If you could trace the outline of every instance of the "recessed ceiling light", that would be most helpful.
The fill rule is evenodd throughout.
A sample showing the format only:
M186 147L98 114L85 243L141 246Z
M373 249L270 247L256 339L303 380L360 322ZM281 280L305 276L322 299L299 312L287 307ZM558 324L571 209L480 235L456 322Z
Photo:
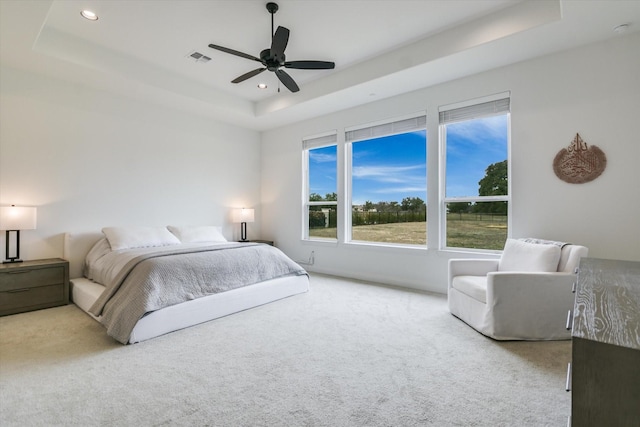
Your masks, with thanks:
M98 18L97 14L92 11L88 10L82 10L81 13L81 15L85 18L89 20L95 21L99 19Z
M267 88L267 84L263 83L260 83L256 86L260 89L265 89Z

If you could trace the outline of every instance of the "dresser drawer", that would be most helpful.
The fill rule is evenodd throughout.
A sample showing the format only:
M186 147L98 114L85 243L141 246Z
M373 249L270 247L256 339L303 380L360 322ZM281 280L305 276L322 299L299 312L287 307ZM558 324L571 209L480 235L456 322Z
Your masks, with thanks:
M68 261L58 258L49 259L31 260L13 264L12 263L0 264L0 316L15 314L23 312L69 304L69 266Z
M0 315L17 313L30 309L49 307L66 304L65 286L61 283L56 285L52 285L36 287L30 287L0 292Z
M7 291L58 284L63 284L65 279L65 270L63 266L55 266L55 267L24 269L4 272L0 274L0 291Z

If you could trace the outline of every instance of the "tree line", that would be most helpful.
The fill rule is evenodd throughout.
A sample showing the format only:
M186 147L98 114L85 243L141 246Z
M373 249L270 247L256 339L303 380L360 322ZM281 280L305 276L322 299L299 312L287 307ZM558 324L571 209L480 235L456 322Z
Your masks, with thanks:
M485 171L485 175L478 183L479 187L478 196L508 195L508 168L507 160L503 161L494 163L488 166ZM417 212L426 211L426 205L425 201L418 197L404 197L401 202L393 201L382 201L376 202L366 201L362 206L362 211L367 212L395 213L402 212ZM448 203L448 213L487 213L501 215L507 215L507 202L498 201L500 202L483 202L479 203L463 202ZM337 201L337 194L334 192L327 193L324 197L316 193L310 193L309 201ZM322 209L318 206L312 206L309 211L319 211ZM358 207L354 206L352 210L357 211Z
M388 212L419 211L426 210L426 206L425 201L418 197L404 197L400 203L396 201L384 201L376 202L366 201L362 206L362 210L366 212L374 211L381 212ZM334 191L333 193L327 193L324 197L316 193L311 193L309 199L311 201L337 201L337 195ZM320 208L316 206L312 206L309 210L320 210ZM357 211L358 207L355 206L352 208Z

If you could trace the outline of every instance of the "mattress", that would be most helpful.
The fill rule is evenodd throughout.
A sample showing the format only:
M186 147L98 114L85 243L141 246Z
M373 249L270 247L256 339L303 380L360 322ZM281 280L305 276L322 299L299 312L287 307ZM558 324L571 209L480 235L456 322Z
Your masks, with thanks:
M92 317L97 320L99 319L88 311L89 309L97 299L101 295L105 288L103 285L91 281L85 278L77 278L70 280L71 301Z

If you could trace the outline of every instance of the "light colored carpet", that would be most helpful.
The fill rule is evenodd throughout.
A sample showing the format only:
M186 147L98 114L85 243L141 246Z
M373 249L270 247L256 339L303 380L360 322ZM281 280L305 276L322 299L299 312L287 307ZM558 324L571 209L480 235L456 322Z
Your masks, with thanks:
M446 297L391 288L313 274L310 292L134 345L122 346L108 337L102 327L73 305L0 318L0 419L2 426L58 425L149 426L484 426L564 426L570 411L570 394L564 391L565 369L570 358L571 342L497 342L480 335L446 311Z

